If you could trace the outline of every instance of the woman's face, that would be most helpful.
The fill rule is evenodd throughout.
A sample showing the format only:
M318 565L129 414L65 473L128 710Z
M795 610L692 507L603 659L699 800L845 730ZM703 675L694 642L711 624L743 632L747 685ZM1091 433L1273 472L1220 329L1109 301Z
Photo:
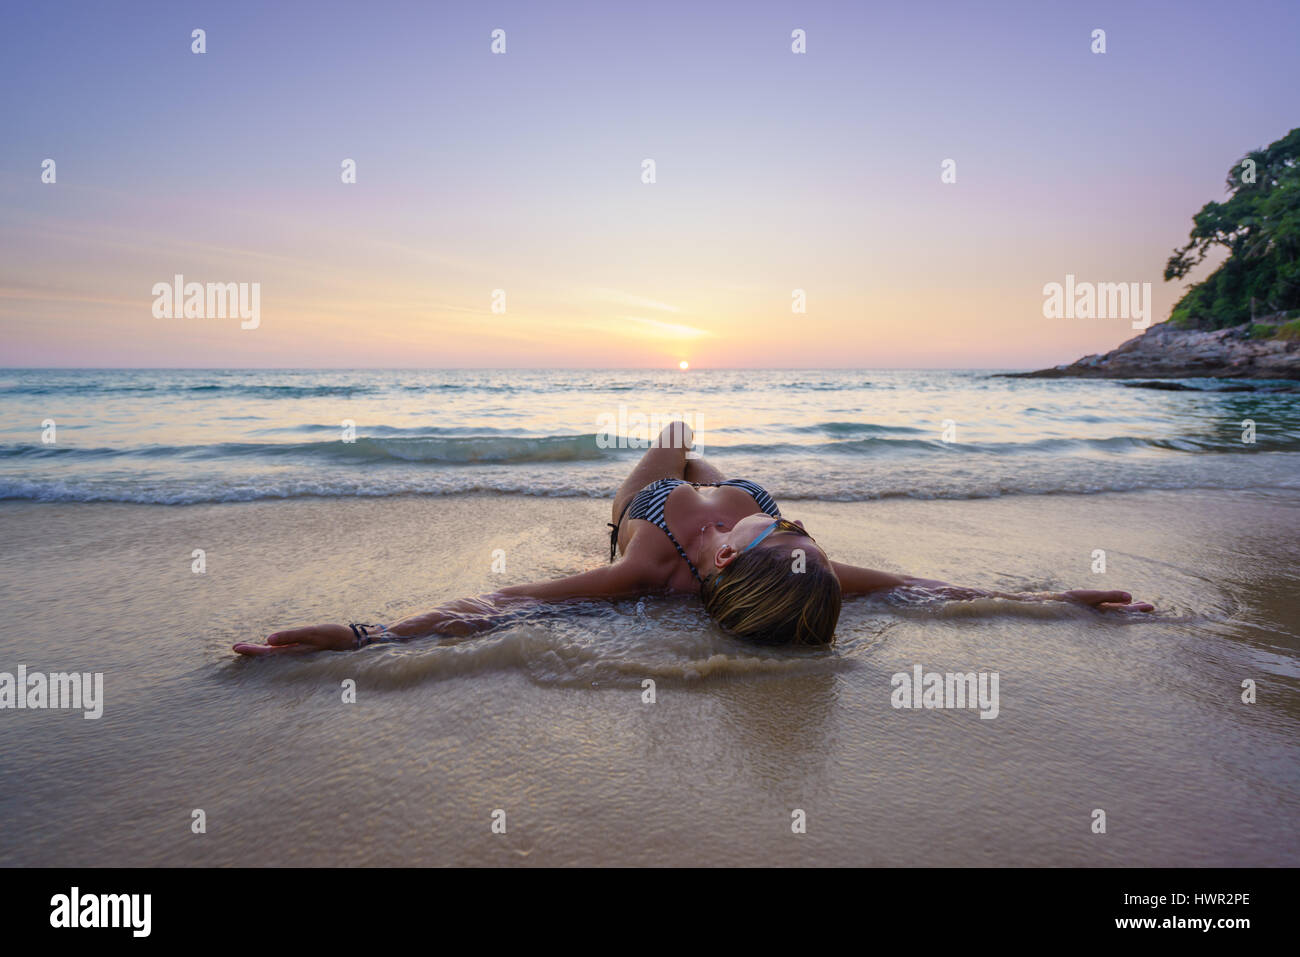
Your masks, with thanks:
M700 556L704 563L719 569L726 567L759 537L769 530L776 520L761 512L748 515L731 525L721 522L702 526L702 544ZM754 548L778 547L784 549L802 548L824 554L818 545L806 534L779 528L767 535ZM802 522L795 520L794 524L803 529Z

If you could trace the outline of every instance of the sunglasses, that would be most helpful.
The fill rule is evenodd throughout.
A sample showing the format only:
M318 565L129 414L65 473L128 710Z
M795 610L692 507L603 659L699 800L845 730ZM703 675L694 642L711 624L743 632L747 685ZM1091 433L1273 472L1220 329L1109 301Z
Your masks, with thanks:
M792 532L808 538L815 543L815 539L796 523L785 519L777 519L765 531L758 536L741 551L741 555L757 545L770 535L777 531Z

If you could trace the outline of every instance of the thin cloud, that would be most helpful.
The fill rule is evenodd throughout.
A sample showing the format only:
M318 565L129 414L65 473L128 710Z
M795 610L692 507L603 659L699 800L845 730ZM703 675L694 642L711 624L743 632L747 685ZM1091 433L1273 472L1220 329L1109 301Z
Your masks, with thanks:
M615 302L641 309L649 309L674 313L678 313L682 311L680 307L658 301L636 296L616 290L601 288L594 288L587 290L587 294L600 300Z
M714 336L712 332L697 327L675 323L669 323L637 316L616 316L616 320L623 322L635 324L638 328L646 332L669 337L691 339Z

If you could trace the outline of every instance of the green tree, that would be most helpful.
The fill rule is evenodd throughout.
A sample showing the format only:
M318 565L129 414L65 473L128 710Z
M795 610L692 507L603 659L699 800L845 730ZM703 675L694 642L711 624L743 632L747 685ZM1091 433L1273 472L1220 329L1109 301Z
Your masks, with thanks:
M1266 148L1250 152L1230 170L1225 181L1230 197L1225 203L1209 202L1194 216L1188 244L1172 253L1163 275L1166 281L1187 276L1214 248L1227 248L1229 256L1212 274L1189 289L1172 310L1170 319L1178 326L1222 328L1251 320L1253 298L1256 316L1300 308L1300 127Z

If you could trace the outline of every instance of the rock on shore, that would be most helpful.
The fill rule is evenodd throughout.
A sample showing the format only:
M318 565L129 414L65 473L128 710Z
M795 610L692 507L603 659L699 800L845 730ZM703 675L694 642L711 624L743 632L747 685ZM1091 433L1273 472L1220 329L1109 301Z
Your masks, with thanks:
M1086 356L1070 364L1031 372L1006 374L1013 377L1060 378L1066 377L1167 379L1201 377L1280 379L1300 379L1300 341L1280 338L1250 339L1251 323L1212 331L1184 330L1165 322L1151 326L1142 334L1127 341L1108 353Z

